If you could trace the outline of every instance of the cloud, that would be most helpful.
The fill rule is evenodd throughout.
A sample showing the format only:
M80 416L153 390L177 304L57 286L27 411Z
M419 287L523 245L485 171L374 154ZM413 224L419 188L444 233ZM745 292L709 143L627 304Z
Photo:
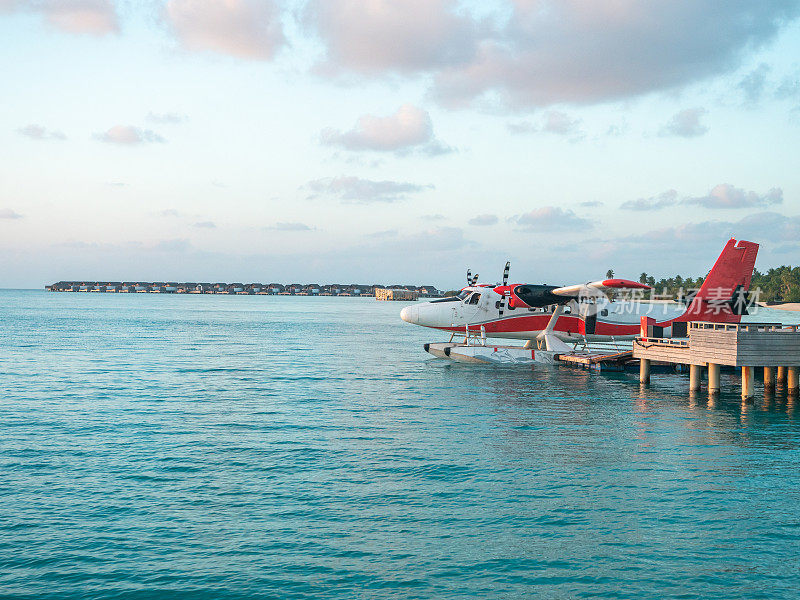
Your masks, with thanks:
M791 217L774 212L762 212L748 215L735 224L741 235L755 241L770 242L800 242L800 216Z
M718 240L733 237L750 240L761 244L793 242L800 242L800 216L788 216L773 212L761 212L746 216L737 221L724 221L714 220L695 223L685 223L678 226L659 229L622 238L621 241L645 244L653 248L669 248L673 249L684 248L689 244L701 246L715 245Z
M161 124L175 124L183 122L187 120L186 116L175 112L155 113L151 111L148 113L147 118L150 122Z
M421 215L420 218L421 220L430 221L439 221L446 220L446 216L436 213L438 214L429 214Z
M178 210L174 209L165 209L160 211L159 211L158 215L162 217L179 217L182 215L181 214Z
M539 106L561 103L594 103L636 96L655 91L673 89L734 70L745 52L772 39L785 23L797 15L799 3L778 1L759 3L740 1L725 3L724 7L713 1L679 0L664 2L653 0L603 0L589 3L576 0L514 0L512 15L503 26L480 40L476 57L467 65L456 65L437 71L435 80L438 96L449 104L465 104L489 92L500 94L508 104L522 107Z
M708 111L703 108L689 108L681 111L675 114L668 123L664 125L659 133L662 136L677 136L686 138L697 137L706 133L710 129L699 121Z
M593 226L591 220L579 217L571 210L558 207L548 206L542 208L533 210L527 213L513 217L509 220L516 222L520 229L528 231L561 231L574 228L587 229Z
M735 187L730 184L724 183L715 186L706 196L685 199L683 203L698 205L706 208L717 209L736 209L743 208L764 207L783 203L783 192L781 188L773 188L764 194L760 194Z
M548 133L561 136L572 136L574 142L584 137L584 133L580 128L582 121L579 119L574 119L564 112L556 110L550 110L544 114L540 123L536 124L529 121L519 121L507 123L506 127L510 133L515 134Z
M80 34L102 35L119 32L119 25L116 10L112 0L0 0L0 12L8 12L16 10L28 10L41 14L49 25L59 30L69 33Z
M771 68L766 63L762 63L749 73L737 84L737 88L742 91L746 105L755 105L760 101L764 91L766 83L766 78Z
M97 133L93 136L96 140L109 143L124 145L137 145L143 143L162 143L166 141L163 137L149 129L142 129L132 126L115 125L103 133Z
M193 227L198 228L212 229L216 228L216 224L214 222L210 221L202 221L194 224Z
M209 51L252 60L270 60L285 42L280 19L280 12L273 0L168 0L165 9L165 17L180 42L186 49L194 51Z
M535 133L539 131L539 127L529 121L517 121L513 122L506 123L506 127L509 132L516 135Z
M309 231L313 229L304 223L296 222L279 222L274 225L267 228L268 229L279 231Z
M434 139L431 117L426 111L411 104L404 104L394 114L384 117L369 115L362 115L351 130L344 132L330 128L323 130L320 137L323 144L339 146L348 150L365 150L398 152L418 147L423 153L435 155L445 153L453 150Z
M558 135L571 135L579 133L580 120L570 118L567 114L556 110L552 110L547 112L542 130L548 133L552 133Z
M657 91L673 90L735 70L747 52L765 45L788 23L797 16L800 5L796 0L767 0L763 2L698 0L595 0L509 0L501 10L474 10L474 3L449 0L311 0L305 12L306 24L316 29L325 50L324 72L331 74L346 72L375 77L394 74L430 76L435 97L448 106L462 106L492 98L517 109L560 104L590 104L633 97Z
M0 209L0 219L15 220L23 218L23 216L16 212L11 209L6 208L4 209Z
M468 221L469 224L475 226L488 226L496 224L498 221L498 217L493 214L484 214L476 216Z
M622 210L641 211L653 211L676 205L678 202L678 193L675 189L670 189L656 196L634 200L624 202L621 206Z
M668 190L656 196L623 202L621 206L622 210L641 211L654 211L678 205L695 205L711 209L734 209L764 207L783 203L783 193L781 188L773 188L764 194L760 194L735 187L730 184L724 183L714 186L706 196L698 197L686 197L680 199L677 191L673 189Z
M42 126L37 124L30 124L17 130L20 134L35 140L65 140L66 136L63 132L56 130L49 130Z
M364 74L380 75L386 72L411 74L453 64L466 64L473 58L476 48L476 23L468 17L458 14L456 3L450 0L405 0L401 3L394 0L312 0L306 8L305 22L316 29L325 47L326 57L321 71L337 74L344 69Z
M600 207L604 205L605 204L601 201L586 201L579 203L578 207L579 206L585 208L589 208Z
M333 178L324 178L311 181L306 185L315 195L322 194L338 196L341 200L362 203L387 202L393 202L404 199L410 194L417 193L430 189L434 189L434 185L422 185L411 183L385 180L381 181L367 180L352 176L341 176Z

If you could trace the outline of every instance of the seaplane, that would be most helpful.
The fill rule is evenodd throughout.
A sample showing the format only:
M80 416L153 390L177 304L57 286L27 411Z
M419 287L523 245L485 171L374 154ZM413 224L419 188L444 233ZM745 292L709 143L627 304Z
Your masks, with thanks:
M478 283L478 277L467 270L467 284L458 295L414 304L403 308L399 317L405 322L451 333L450 342L425 344L424 349L435 356L468 362L553 362L560 356L575 355L580 344L585 352L591 343L631 340L641 334L645 325L661 337L686 337L688 321L738 323L747 311L749 287L759 246L753 242L731 239L727 243L699 289L691 291L681 302L645 301L641 299L650 286L633 280L613 278L565 286L523 283L509 284L510 261L506 263L501 284ZM506 346L489 343L489 339L509 339L525 341L523 346ZM463 334L465 341L454 343L454 338Z

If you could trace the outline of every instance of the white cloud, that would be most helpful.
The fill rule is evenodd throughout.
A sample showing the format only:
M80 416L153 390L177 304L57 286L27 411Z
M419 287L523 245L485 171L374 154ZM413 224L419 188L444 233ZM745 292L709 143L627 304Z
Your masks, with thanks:
M520 229L531 231L540 231L544 232L553 231L561 231L569 229L587 229L593 226L591 220L579 217L571 210L558 207L546 206L511 218L510 220L516 223Z
M432 121L428 112L411 104L404 104L394 114L384 117L369 115L361 116L353 128L344 132L330 128L323 130L321 134L321 141L325 144L339 146L348 150L367 150L401 152L416 148L427 154L440 154L451 150L434 138Z
M468 221L469 224L475 226L488 226L496 224L499 220L497 216L493 214L481 214L474 217Z
M324 194L336 196L345 201L362 203L385 202L393 202L404 199L410 194L421 192L428 189L434 189L433 185L422 185L411 183L385 180L379 181L369 180L351 176L341 176L339 177L318 179L308 182L307 187L316 194Z
M23 216L13 210L8 208L3 208L5 209L0 209L0 219L15 220L23 218Z
M730 184L724 183L715 186L706 196L685 199L684 204L693 204L714 209L731 209L764 207L783 203L783 192L781 188L773 188L763 194L734 187Z
M696 205L711 209L735 209L765 207L783 203L783 192L781 188L773 188L763 194L734 187L730 184L724 183L713 187L707 195L699 197L685 197L681 200L677 191L673 189L668 190L656 196L623 202L621 206L623 210L640 211L654 211L678 205Z
M534 123L530 121L519 121L507 123L506 126L510 133L515 134L547 133L562 136L571 136L573 142L583 138L584 134L580 127L582 122L580 119L575 119L566 113L556 110L549 110L543 116L539 124Z
M216 228L216 224L214 222L210 221L202 221L194 224L194 228L214 229Z
M143 129L133 126L116 125L107 130L106 132L93 134L94 139L104 142L122 145L136 145L144 143L162 143L166 140L158 134L148 129Z
M0 0L0 12L9 12L17 10L27 10L41 14L52 27L68 33L81 34L102 35L119 32L119 25L116 10L112 0Z
M469 12L472 5L456 0L312 0L306 11L307 22L315 26L326 51L325 68L332 73L432 75L435 96L448 105L461 106L492 97L514 107L526 108L564 103L596 103L678 88L737 69L745 53L774 39L782 27L798 15L798 0L732 1L698 0L509 0L504 7L509 10L481 11L480 18Z
M580 119L573 119L568 115L560 111L552 110L547 112L542 130L546 132L558 135L570 135L579 134Z
M675 114L670 120L660 131L660 135L665 136L673 135L686 138L697 137L706 133L710 129L699 120L709 112L705 109L700 107L682 110Z
M66 136L63 132L56 130L50 130L38 124L30 124L18 129L18 133L35 140L65 140Z
M625 210L640 211L653 211L676 205L678 202L678 193L675 189L670 189L656 196L647 198L640 198L636 200L626 201L620 207Z
M311 0L305 12L306 22L315 26L325 45L327 56L323 69L336 73L342 69L371 74L380 74L384 72L412 73L456 63L465 63L474 56L476 24L470 19L457 13L456 3L450 0L349 0Z
M246 59L267 60L272 58L285 41L280 20L281 16L276 4L271 0L168 0L165 9L165 17L183 46L192 51L210 51Z

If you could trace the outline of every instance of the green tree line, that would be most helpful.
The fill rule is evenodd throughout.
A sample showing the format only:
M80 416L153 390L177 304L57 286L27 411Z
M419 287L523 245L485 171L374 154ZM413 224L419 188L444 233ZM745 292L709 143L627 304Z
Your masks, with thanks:
M750 288L752 294L757 289L761 290L757 301L800 302L800 267L782 266L762 272L755 268ZM649 285L653 290L644 297L658 296L675 298L692 290L699 289L704 280L703 276L695 278L678 276L667 277L656 280L654 276L642 272L639 278L639 282Z

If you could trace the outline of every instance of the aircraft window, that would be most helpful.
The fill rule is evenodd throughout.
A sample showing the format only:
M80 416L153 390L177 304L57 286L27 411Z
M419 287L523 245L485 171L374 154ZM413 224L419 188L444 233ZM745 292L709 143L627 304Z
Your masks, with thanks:
M474 293L469 299L467 303L471 305L477 305L480 299L480 294L478 293Z
M471 292L466 290L463 290L458 296L459 299L463 300L467 298Z
M568 306L564 308L563 311L564 314L570 314L571 312L571 307Z
M602 309L600 314L602 315L600 316L608 316L608 310L606 309Z

